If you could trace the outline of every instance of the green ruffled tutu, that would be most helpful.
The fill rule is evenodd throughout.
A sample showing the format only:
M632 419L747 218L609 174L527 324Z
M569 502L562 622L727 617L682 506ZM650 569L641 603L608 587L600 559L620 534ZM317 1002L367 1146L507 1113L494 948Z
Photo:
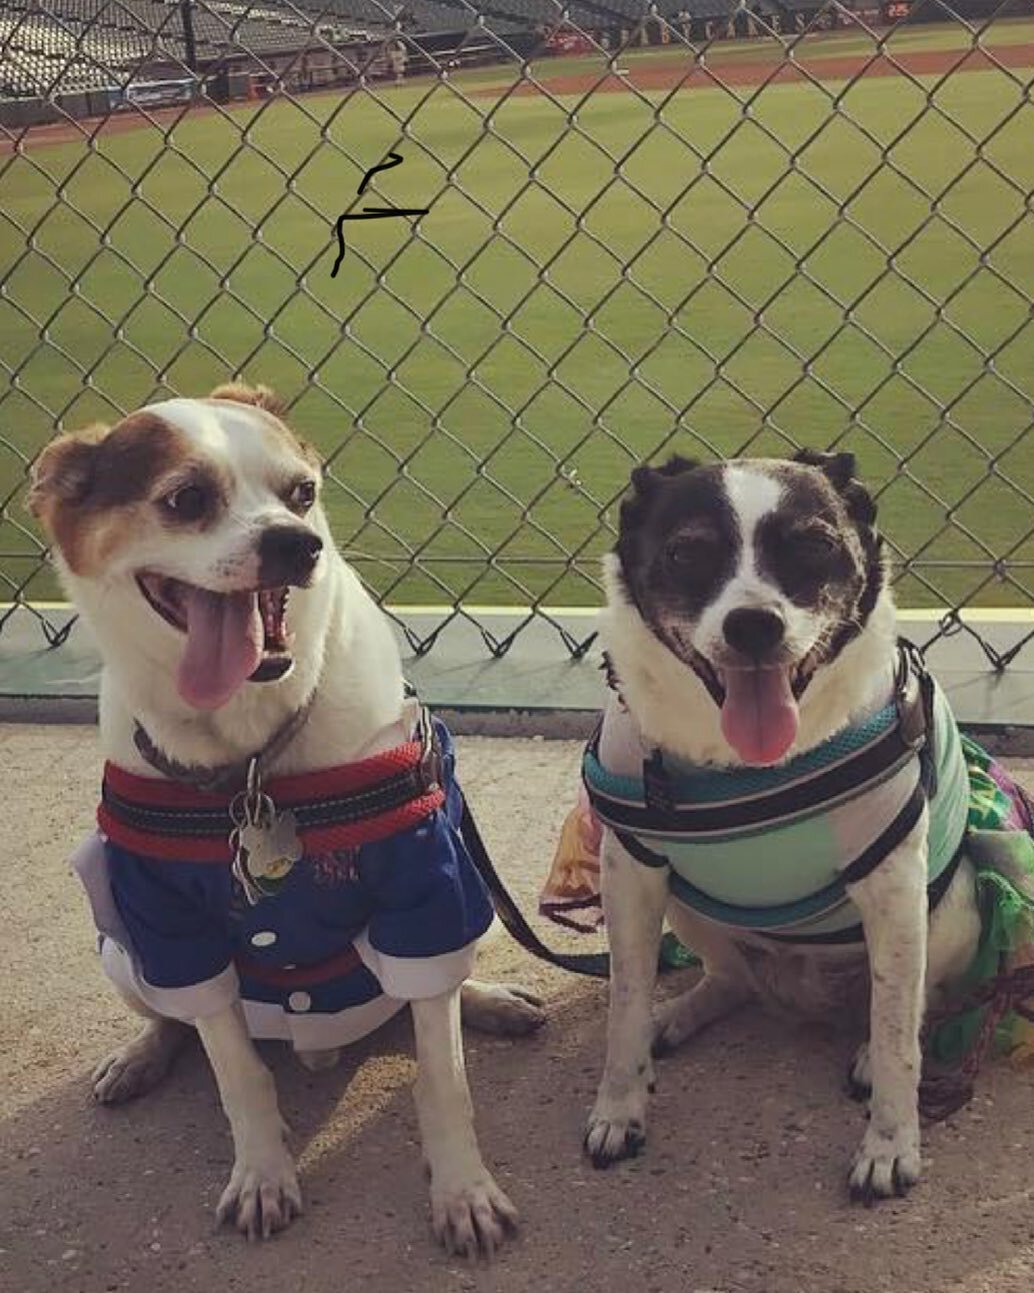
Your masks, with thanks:
M925 1050L930 1060L946 1068L960 1067L982 1039L987 1026L993 1029L988 1052L1022 1062L1034 1058L1034 1023L1026 1016L1023 998L1010 1000L1005 994L1010 985L999 976L1014 976L1013 988L1022 995L1026 969L1034 977L1034 828L1030 805L1023 791L979 745L963 735L962 740L970 781L970 807L965 848L975 870L982 929L979 945L966 974L951 995L941 1020L928 1031ZM997 979L1002 989L988 1002L966 1010L966 1002L991 990Z

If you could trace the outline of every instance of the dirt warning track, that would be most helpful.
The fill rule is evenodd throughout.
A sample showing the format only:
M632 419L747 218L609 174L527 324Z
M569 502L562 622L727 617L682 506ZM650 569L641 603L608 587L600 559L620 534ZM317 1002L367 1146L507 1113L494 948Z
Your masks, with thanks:
M975 50L929 50L890 55L876 52L866 55L791 58L697 61L688 56L680 59L634 62L620 75L580 74L537 78L538 83L526 82L516 89L517 94L539 94L544 90L555 96L583 95L587 92L650 92L685 89L796 83L808 80L837 81L876 76L903 76L925 77L997 69L1024 69L1031 73L1018 79L1028 83L1034 76L1034 43ZM500 89L483 90L482 96L496 96Z

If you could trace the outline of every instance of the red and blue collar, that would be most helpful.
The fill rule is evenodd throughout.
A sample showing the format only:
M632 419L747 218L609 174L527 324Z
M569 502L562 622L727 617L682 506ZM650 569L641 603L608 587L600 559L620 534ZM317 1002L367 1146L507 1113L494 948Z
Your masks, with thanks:
M360 847L413 828L444 805L446 792L439 725L425 718L415 739L364 760L314 772L272 779L262 785L279 809L292 809L306 855ZM233 794L203 792L173 781L138 776L110 762L105 765L101 801L96 815L101 832L112 842L138 854L160 860L229 864L233 855L229 837L234 825L229 812Z

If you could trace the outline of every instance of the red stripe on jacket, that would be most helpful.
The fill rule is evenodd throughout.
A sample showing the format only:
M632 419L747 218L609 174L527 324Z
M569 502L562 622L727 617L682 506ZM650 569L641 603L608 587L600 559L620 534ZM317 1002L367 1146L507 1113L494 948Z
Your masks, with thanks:
M136 807L160 812L222 809L226 811L226 829L182 836L141 829L121 821L116 810L102 799L97 811L98 827L112 842L144 856L159 860L227 864L233 858L229 838L233 826L228 809L234 796L199 791L172 781L139 776L109 762L104 767L104 782L114 793ZM262 786L279 810L311 804L373 788L419 766L426 750L420 741L411 741L362 761L319 771L275 778ZM413 828L445 804L445 790L439 786L393 809L357 821L300 828L298 834L307 855L360 847Z
M360 822L300 829L298 833L306 855L358 847L385 839L416 826L445 804L445 792L440 789L413 800L398 808L366 819ZM154 834L126 825L113 815L102 802L97 811L98 825L103 834L114 843L144 856L159 860L224 864L233 859L228 837L233 826L228 815L225 834L178 836Z

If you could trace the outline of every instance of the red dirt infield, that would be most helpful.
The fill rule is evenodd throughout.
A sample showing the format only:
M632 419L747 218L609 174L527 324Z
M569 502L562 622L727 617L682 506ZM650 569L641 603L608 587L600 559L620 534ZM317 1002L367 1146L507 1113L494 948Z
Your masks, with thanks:
M633 63L620 75L583 74L538 78L538 84L526 83L518 87L515 94L538 94L545 90L556 96L576 96L591 91L618 92L713 88L717 86L750 86L793 83L805 80L843 81L872 76L938 76L946 73L984 71L1002 67L1030 69L1031 76L1019 78L1027 83L1034 79L1034 43L969 50L928 50L897 54L877 52L862 55L802 57L791 61L786 57L769 60L695 61L689 58ZM481 97L498 95L500 90L492 89L479 92Z

